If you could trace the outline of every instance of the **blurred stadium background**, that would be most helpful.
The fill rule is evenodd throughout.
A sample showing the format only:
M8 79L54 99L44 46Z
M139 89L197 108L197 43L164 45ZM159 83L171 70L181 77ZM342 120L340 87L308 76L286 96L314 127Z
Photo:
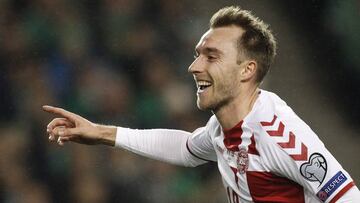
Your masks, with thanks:
M279 43L278 56L270 73L262 87L276 92L309 124L339 161L349 171L356 182L360 182L360 137L359 133L360 109L360 20L360 0L335 1L317 0L296 2L283 0L272 1L144 0L32 0L0 0L0 202L15 203L76 202L80 203L117 202L157 203L162 202L182 203L187 202L210 203L225 202L225 193L215 164L209 164L193 169L172 166L140 157L121 150L99 146L84 146L70 144L62 148L48 143L45 127L51 117L41 111L41 105L48 104L60 106L80 114L95 122L139 128L174 128L192 131L206 123L210 113L197 111L195 103L195 85L186 69L192 60L194 46L207 27L209 19L214 12L223 6L236 4L252 11L271 25Z

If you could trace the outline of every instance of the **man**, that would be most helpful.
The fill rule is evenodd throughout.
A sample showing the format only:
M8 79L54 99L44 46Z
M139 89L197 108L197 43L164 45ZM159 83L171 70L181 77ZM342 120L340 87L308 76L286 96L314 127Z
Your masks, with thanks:
M56 118L49 123L47 130L51 141L57 140L60 145L70 141L86 144L103 144L120 147L145 156L174 164L193 167L211 161L216 161L230 202L360 202L360 192L349 175L324 146L315 133L275 94L258 88L275 57L276 43L267 25L247 11L236 7L226 7L214 14L210 21L210 28L202 37L196 47L195 61L190 65L189 70L193 75L197 86L197 106L203 110L211 110L214 114L205 126L196 130L192 133L178 130L159 129L139 130L95 124L75 114L59 108L44 106L45 111L59 115L64 118Z

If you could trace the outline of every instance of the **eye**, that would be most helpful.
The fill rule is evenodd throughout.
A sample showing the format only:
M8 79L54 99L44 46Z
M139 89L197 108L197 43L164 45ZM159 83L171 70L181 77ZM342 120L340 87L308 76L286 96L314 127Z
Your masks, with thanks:
M217 59L215 56L209 55L208 54L207 59L211 61Z

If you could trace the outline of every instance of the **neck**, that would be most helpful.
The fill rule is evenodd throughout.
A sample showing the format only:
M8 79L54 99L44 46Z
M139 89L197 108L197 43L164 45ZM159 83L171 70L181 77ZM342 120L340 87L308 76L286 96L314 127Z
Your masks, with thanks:
M245 118L252 109L255 102L258 97L259 91L260 91L258 87L254 86L255 87L251 87L245 88L238 94L236 98L232 99L229 103L214 111L214 113L223 129L229 129L233 127L238 123Z

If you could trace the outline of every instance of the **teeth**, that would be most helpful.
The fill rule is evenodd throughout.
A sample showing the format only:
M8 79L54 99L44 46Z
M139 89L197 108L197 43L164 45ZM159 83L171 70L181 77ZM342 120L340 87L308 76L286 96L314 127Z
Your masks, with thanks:
M211 83L204 81L200 81L199 80L198 85L205 86L211 85Z
M210 82L204 81L198 81L197 84L199 86L209 86L212 84Z
M206 88L212 85L210 84L212 83L205 81L197 81L198 93L203 92L205 89Z

